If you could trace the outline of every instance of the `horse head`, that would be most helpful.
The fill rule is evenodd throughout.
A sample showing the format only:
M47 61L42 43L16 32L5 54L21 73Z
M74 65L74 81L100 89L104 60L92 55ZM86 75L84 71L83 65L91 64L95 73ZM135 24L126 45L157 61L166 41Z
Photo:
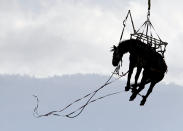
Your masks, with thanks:
M119 46L117 47L114 45L111 50L113 53L112 65L114 66L118 66L119 63L122 57L122 54L120 53Z

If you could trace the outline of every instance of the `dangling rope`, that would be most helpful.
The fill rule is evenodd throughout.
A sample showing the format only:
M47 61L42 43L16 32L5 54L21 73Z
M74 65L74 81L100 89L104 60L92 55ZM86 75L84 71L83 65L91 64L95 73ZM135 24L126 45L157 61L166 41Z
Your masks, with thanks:
M117 80L118 80L122 77L124 77L127 73L128 75L128 71L125 73L121 75L119 75L119 73L120 65L118 65L107 81L102 86L96 90L88 94L81 98L76 100L65 107L63 109L49 112L45 114L40 115L38 112L39 104L39 100L37 96L36 95L32 95L36 98L37 103L36 107L34 109L34 116L38 118L52 115L56 116L60 116L70 118L74 118L80 115L86 107L86 106L90 104L106 97L107 97L121 93L122 91L111 93L101 97L97 98L93 100L91 100L96 94L98 91L102 89L106 86L110 84L111 84ZM83 105L77 109L70 113L62 115L59 113L61 113L67 109L74 104L84 99L85 99L88 98L87 102ZM112 81L110 81L114 74L118 75L119 77ZM79 112L79 113L76 112L80 111Z

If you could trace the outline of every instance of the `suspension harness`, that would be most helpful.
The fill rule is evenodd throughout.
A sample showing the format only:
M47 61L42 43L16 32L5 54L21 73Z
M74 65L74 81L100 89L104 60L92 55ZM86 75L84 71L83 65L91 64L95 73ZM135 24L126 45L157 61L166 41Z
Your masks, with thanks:
M131 12L130 10L129 10L125 19L123 22L123 27L119 42L121 42L123 37L124 31L126 26L126 22L129 16L130 16L131 24L132 24L133 32L134 33L130 34L130 39L135 39L139 40L153 48L155 51L162 55L163 58L164 56L164 54L166 50L166 45L167 47L168 43L163 41L162 40L156 31L150 20L151 1L152 0L148 0L148 6L147 19L137 31L136 31L132 17Z

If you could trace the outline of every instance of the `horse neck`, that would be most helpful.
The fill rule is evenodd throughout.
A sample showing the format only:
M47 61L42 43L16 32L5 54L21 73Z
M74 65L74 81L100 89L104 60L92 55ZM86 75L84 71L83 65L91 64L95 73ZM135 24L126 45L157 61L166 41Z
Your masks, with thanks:
M131 43L128 39L127 41L123 41L123 42L119 44L119 50L121 51L122 55L131 51L132 49Z

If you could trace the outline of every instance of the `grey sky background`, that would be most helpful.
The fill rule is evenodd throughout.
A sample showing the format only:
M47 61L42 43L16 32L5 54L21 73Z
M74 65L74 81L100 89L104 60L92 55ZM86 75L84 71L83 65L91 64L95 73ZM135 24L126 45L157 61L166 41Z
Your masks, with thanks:
M181 87L173 84L169 84L161 83L157 84L152 93L149 97L145 106L140 108L139 104L142 98L138 96L133 102L128 102L131 92L124 92L125 81L118 81L106 87L98 93L95 98L110 93L117 91L123 91L122 93L118 95L109 97L101 100L89 105L80 116L74 119L70 119L59 117L51 117L37 118L33 117L33 110L36 105L36 101L32 95L38 95L40 101L39 112L42 114L54 110L58 110L69 104L73 101L100 87L104 83L107 78L106 76L94 75L77 75L47 78L43 79L37 79L28 77L12 76L0 76L0 101L1 107L0 116L0 130L3 131L71 131L122 131L120 130L135 131L182 131L183 112L183 106L182 102L183 96L182 94L183 90L182 85ZM66 111L68 113L78 108L80 104L77 104Z
M0 74L14 74L29 75L39 77L45 77L57 75L81 73L90 73L109 74L113 69L111 62L112 55L109 51L111 46L118 43L122 27L122 22L127 13L128 9L131 9L135 24L137 29L146 20L147 6L147 0L110 0L46 0L1 0L0 3L0 54ZM183 47L182 42L183 25L182 21L183 19L182 14L183 10L182 6L183 2L179 0L169 1L171 0L152 0L151 20L161 38L169 43L166 54L165 55L168 66L168 73L166 76L164 81L169 83L171 82L182 85L183 70L182 51ZM127 26L128 33L131 29L129 23ZM124 38L129 38L127 33Z
M165 57L167 63L169 68L164 80L155 86L153 92L149 97L145 106L140 108L139 103L141 99L139 96L134 102L129 102L130 92L107 98L89 106L77 119L67 119L59 117L52 117L37 119L33 117L32 113L36 103L33 94L38 95L41 101L39 111L42 113L57 109L66 105L76 99L97 88L103 84L114 68L111 63L112 55L109 51L111 46L118 43L122 27L122 23L129 9L131 9L136 28L137 28L146 20L147 6L147 0L49 0L0 0L0 97L0 103L1 107L0 112L0 130L5 131L119 131L123 130L158 131L182 131L183 111L182 99L183 85L182 76L183 78L182 43L183 25L182 8L183 2L179 0L152 0L151 20L161 38L169 43ZM98 96L117 91L124 90L125 81L120 80L101 91ZM129 34L132 30L129 21L127 23L127 30L124 35L125 40L129 38ZM126 71L128 67L128 54L125 58L122 71ZM101 75L87 75L95 73Z

